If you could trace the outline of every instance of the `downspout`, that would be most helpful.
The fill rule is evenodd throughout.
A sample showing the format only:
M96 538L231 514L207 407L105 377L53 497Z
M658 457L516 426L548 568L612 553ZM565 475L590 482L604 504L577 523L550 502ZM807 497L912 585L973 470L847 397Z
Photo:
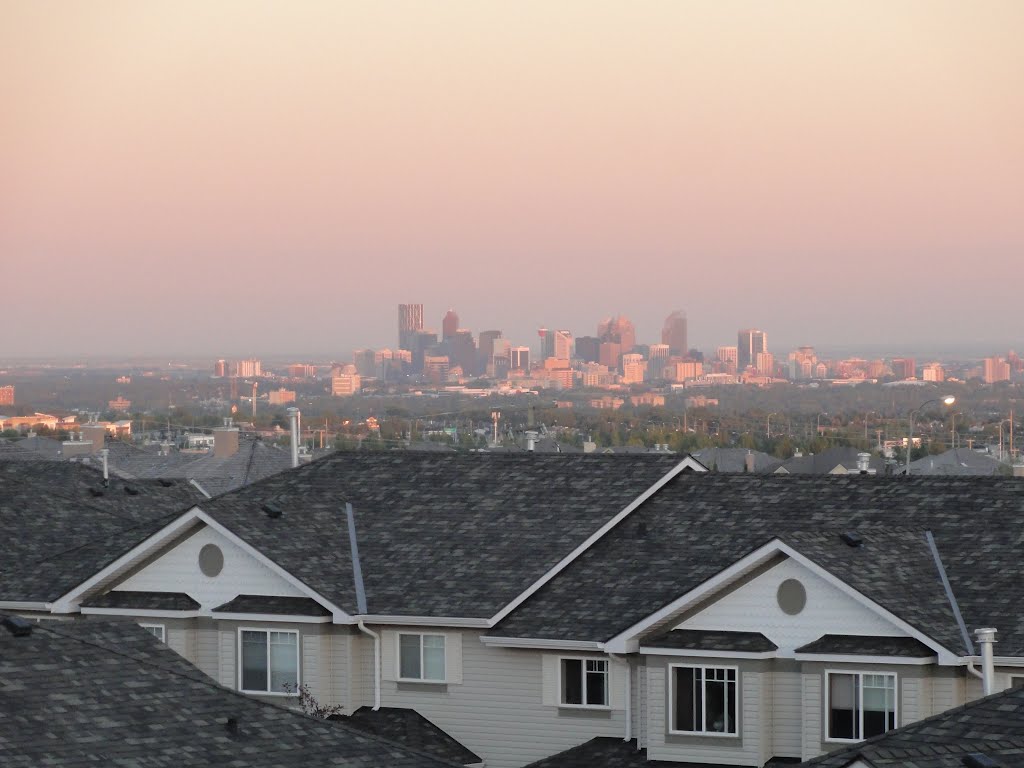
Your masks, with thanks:
M628 742L632 740L632 711L631 668L628 659L620 655L608 652L608 656L614 661L624 665L626 673L625 678L625 732L623 741Z
M366 627L362 618L359 618L357 625L360 631L374 639L374 702L373 711L379 711L381 704L381 671L380 658L381 652L380 635Z
M351 503L346 503L345 508L350 545L350 551L353 569L354 584L356 595L357 609L360 616L365 615L368 610L356 535L354 512ZM374 639L374 702L373 711L379 711L381 704L381 641L379 633L373 631L366 627L363 618L359 618L357 625L361 632Z

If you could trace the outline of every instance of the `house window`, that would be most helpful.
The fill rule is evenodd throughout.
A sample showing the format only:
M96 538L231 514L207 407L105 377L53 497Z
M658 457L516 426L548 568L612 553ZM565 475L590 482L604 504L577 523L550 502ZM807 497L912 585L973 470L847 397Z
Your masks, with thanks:
M166 642L165 625L151 624L141 624L140 626L155 637L161 642Z
M446 682L445 656L445 635L425 634L399 634L399 680L431 682Z
M896 727L896 674L848 673L828 672L827 677L828 740L857 741L884 733Z
M560 662L560 704L564 706L595 707L609 707L609 674L608 661L604 659L562 658Z
M1024 688L1024 676L1018 675L1010 675L1009 680L1010 688Z
M737 683L738 670L734 667L713 667L670 665L671 685L671 732L690 734L733 736L738 734Z
M257 630L241 629L240 634L240 690L247 692L296 695L299 677L298 632L292 631Z

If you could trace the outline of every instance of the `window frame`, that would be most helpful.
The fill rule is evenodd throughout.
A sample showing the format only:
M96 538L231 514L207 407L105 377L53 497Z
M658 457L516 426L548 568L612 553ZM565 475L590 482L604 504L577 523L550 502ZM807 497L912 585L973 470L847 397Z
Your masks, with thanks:
M159 629L160 633L159 637L151 632L160 642L166 644L167 642L167 634L166 625L154 623L140 623L139 626L148 631L154 629Z
M887 733L900 727L899 699L899 686L900 682L898 673L894 671L887 671L855 669L846 670L842 669L825 669L824 674L823 700L824 704L823 713L823 742L828 743L851 744L857 744L865 741L864 732L863 677L867 675L887 676L893 678L893 728L882 732ZM831 675L838 675L857 676L860 680L857 688L859 716L859 728L860 738L849 739L832 736L830 731L831 717L831 692L830 679Z
M556 690L557 694L557 704L558 708L597 710L612 710L611 693L612 689L611 672L612 667L609 659L592 656L563 656L557 656ZM578 704L563 702L563 664L565 660L581 661L582 685L581 689L583 704ZM605 704L585 704L587 697L586 681L587 677L586 661L597 661L605 663Z
M302 660L301 641L301 636L298 630L275 628L239 626L237 630L237 690L243 693L267 696L288 697L299 697L299 688L302 684L302 673L301 664ZM279 633L295 635L296 641L296 673L295 690L291 692L270 690L271 675L272 671L270 661L270 633ZM263 633L266 637L267 659L267 690L255 690L243 688L243 632Z
M706 737L717 738L738 739L742 737L741 728L742 724L740 716L741 708L741 674L738 666L732 665L689 663L680 662L668 664L668 687L669 701L666 709L668 718L668 733L673 736ZM690 669L734 671L736 676L735 685L735 706L734 719L736 726L735 733L702 730L698 731L680 730L675 729L676 676L675 672L676 668ZM702 712L706 699L706 689L702 688ZM705 674L703 681L705 687L707 682Z
M396 632L395 649L395 681L405 683L428 684L446 684L448 680L448 639L446 633L426 632ZM427 637L440 637L443 641L444 677L439 679L423 677L425 671L424 652L425 646L423 640ZM419 638L419 646L420 668L421 677L417 678L403 677L401 667L401 640L403 636Z

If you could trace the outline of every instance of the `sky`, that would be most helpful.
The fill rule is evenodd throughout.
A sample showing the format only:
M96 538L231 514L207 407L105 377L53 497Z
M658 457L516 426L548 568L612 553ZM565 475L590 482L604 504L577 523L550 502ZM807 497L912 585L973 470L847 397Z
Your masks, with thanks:
M7 313L0 355L320 353L345 358L355 346L395 346L398 302L425 303L428 327L454 306L467 328L501 328L512 341L536 346L539 325L592 335L602 317L622 313L634 319L640 342L658 342L662 320L675 308L688 312L691 344L705 349L735 341L737 328L763 327L775 352L797 344L889 344L892 348L975 344L1001 352L1021 338L1024 225L1024 3L1016 0L846 0L747 2L728 0L391 1L146 0L0 0L0 281Z

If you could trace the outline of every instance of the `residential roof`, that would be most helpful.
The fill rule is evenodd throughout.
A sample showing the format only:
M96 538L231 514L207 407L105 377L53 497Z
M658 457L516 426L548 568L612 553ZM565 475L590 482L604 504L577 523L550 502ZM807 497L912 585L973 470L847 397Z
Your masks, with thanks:
M314 616L323 616L330 615L329 611L311 598L252 595L243 594L236 597L232 600L215 608L213 612L226 613L246 613L276 615Z
M151 768L196 768L214 765L239 765L248 768L289 768L294 765L363 768L439 768L454 764L339 723L314 719L294 710L235 692L216 684L165 645L131 622L88 621L35 623L27 636L16 636L0 626L0 695L4 703L0 726L0 748L6 768L50 767L75 768L98 765L136 765Z
M931 532L967 627L994 626L1000 630L1000 652L1009 655L1024 655L1024 618L1018 608L1024 597L1024 570L1018 552L1024 536L1024 484L1011 478L752 475L716 473L679 474L489 633L498 636L605 641L642 620L776 538L953 652L969 652L944 588L926 533ZM864 536L864 547L849 547L839 536L850 529Z
M524 768L740 768L736 765L654 760L647 760L647 749L638 749L636 740L626 741L616 737L597 737L578 746L530 764ZM771 759L763 768L778 768L784 765L790 765L794 762L787 759Z
M112 591L107 593L93 597L82 604L86 607L138 609L143 610L165 610L192 611L200 608L200 604L184 593L163 592L125 591Z
M771 471L783 471L793 474L826 474L831 472L838 466L842 466L845 470L852 472L857 470L858 453L865 452L855 447L834 447L816 454L809 454L793 457L783 462ZM873 454L869 460L869 468L880 474L884 473L885 465L884 459Z
M772 471L780 465L781 461L768 453L740 448L731 448L711 447L696 451L691 455L714 472L746 473L747 455L753 456L755 473L766 473Z
M915 658L934 657L935 651L914 638L902 637L843 635L826 634L810 643L795 649L795 653L810 654L892 656Z
M970 449L956 448L940 454L927 456L911 463L911 473L919 475L999 475L1003 473L1003 465L995 458Z
M737 652L767 652L777 650L777 646L761 633L751 632L707 630L686 630L674 629L643 640L641 644L644 648L663 648L693 650L707 650Z
M964 768L963 758L971 754L980 754L992 759L1002 768L1021 768L1024 764L1024 688L1014 688L969 703L803 763L818 768L845 768L859 759L873 768Z
M375 711L370 707L363 706L348 716L332 715L330 719L340 720L357 729L379 736L451 762L466 765L483 764L483 759L413 709L389 707L383 707Z
M517 454L445 454L404 452L339 452L201 504L203 511L340 608L354 614L357 609L344 503L352 504L369 614L490 618L607 521L631 503L680 462L680 457ZM282 513L275 519L261 510L269 501Z
M23 444L26 440L18 440L0 439L0 461L37 461L45 458L52 461L58 461L59 457L56 455L51 456L43 454Z

